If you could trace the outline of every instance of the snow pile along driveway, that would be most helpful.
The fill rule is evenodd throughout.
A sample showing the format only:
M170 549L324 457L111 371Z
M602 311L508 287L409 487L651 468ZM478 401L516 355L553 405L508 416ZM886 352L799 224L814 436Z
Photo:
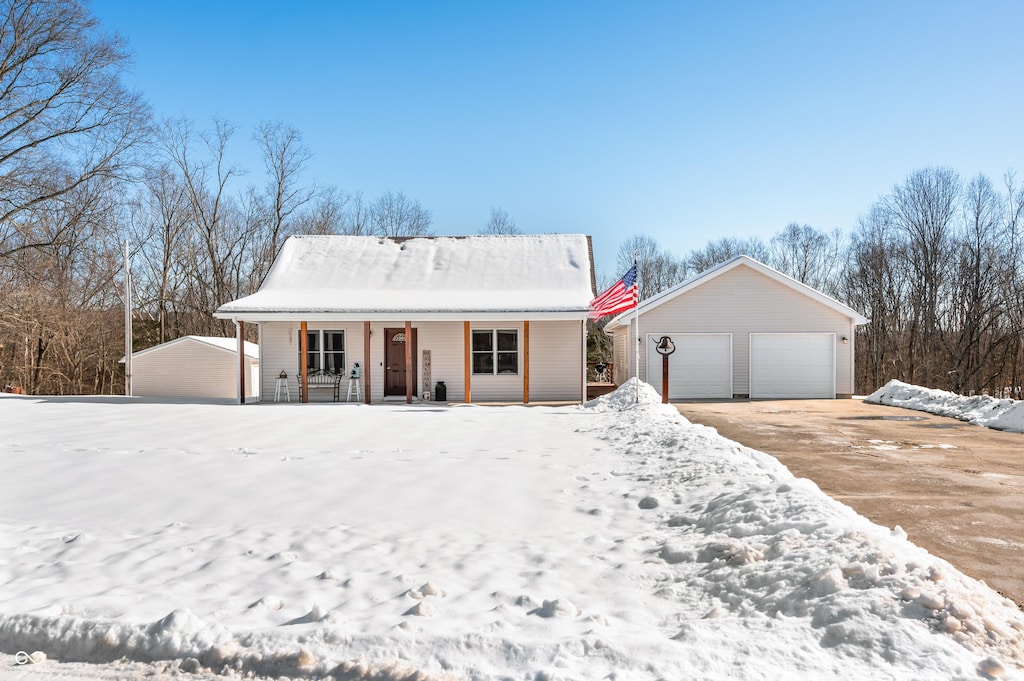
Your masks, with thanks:
M1008 399L1000 399L985 395L966 397L952 392L915 386L893 379L881 388L865 398L865 402L901 407L954 418L976 425L1013 432L1024 432L1024 401Z
M689 423L643 384L639 406L633 384L580 408L287 405L251 407L0 398L0 475L19 482L0 498L0 653L41 650L53 661L151 660L151 668L347 679L771 679L941 679L1020 678L1024 616L1011 602L907 541L903 531L878 527L791 474L775 460ZM61 430L31 425L61 422Z

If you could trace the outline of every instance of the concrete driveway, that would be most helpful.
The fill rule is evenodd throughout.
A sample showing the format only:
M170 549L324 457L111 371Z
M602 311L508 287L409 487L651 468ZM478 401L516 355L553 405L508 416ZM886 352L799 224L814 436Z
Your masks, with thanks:
M877 523L889 527L901 525L911 540L1024 606L1024 475L1024 434L999 432L927 413L848 400L818 400L686 402L675 405L688 420L715 428L726 437L775 456L797 476L812 479L822 490Z

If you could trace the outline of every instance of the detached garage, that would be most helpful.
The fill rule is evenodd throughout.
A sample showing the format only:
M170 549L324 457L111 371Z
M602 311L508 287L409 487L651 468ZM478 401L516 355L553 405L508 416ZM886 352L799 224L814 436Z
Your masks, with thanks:
M854 328L868 320L845 305L749 257L740 255L645 301L639 306L640 378L662 391L662 357L654 350L660 338L668 335L677 349L669 357L669 400L755 398L766 399L851 397L853 390ZM612 320L604 330L614 337L614 381L620 384L636 373L632 348L637 338L633 310Z
M185 336L132 354L132 395L143 397L209 398L237 399L239 363L236 338ZM258 345L245 341L245 371L246 397L258 396L259 376Z

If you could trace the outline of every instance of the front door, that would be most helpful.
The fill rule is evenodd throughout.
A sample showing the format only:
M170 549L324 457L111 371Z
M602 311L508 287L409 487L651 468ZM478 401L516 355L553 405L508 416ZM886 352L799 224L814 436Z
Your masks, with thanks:
M397 395L406 396L407 380L413 380L413 393L416 393L415 379L417 368L417 356L416 329L411 329L412 355L412 374L407 377L406 364L406 337L404 328L385 328L385 381L384 392L385 396Z

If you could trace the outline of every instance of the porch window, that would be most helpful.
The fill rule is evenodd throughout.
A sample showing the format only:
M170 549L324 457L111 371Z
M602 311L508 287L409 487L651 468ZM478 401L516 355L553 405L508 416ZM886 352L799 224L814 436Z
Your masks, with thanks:
M507 375L518 375L518 330L472 330L472 366L473 374Z
M306 365L309 372L321 369L334 374L342 374L345 370L345 341L344 330L307 330L307 356Z

